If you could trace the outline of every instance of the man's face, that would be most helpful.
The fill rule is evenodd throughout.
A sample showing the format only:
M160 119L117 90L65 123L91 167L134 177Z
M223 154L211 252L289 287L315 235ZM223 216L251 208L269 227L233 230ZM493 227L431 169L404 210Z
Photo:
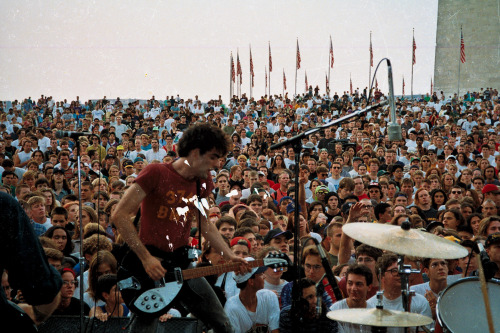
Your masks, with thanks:
M380 201L381 195L380 189L376 187L371 187L369 190L369 195L370 199L373 199L377 201Z
M431 259L429 264L429 268L425 269L427 270L427 274L430 280L433 281L444 281L447 279L448 271L448 265L445 259Z
M88 200L90 201L92 193L90 186L83 185L81 188L81 195L82 199Z
M59 161L60 163L63 167L63 168L67 168L67 167L69 164L69 157L64 155L60 157Z
M316 288L314 285L309 287L302 290L302 298L307 301L307 302L309 306L309 314L313 314L316 312L317 300L317 293Z
M236 244L231 248L234 254L239 257L244 258L248 257L249 255L249 250L247 246L243 245Z
M222 223L219 229L220 234L221 234L230 240L234 237L235 229L231 224L227 223Z
M256 238L254 233L248 233L243 236L243 237L247 239L250 243L252 247L251 250L252 254L253 252L254 254L257 243Z
M354 192L357 193L362 193L364 190L364 184L362 179L361 178L357 178L353 180L355 185Z
M43 218L45 215L46 210L45 209L45 205L42 203L37 203L32 206L31 207L31 213L33 218L36 219Z
M331 169L332 176L338 177L339 176L341 171L341 167L340 164L337 163L333 163Z
M54 214L52 217L51 221L52 225L57 226L65 227L67 221L64 216L65 215Z
M271 239L269 243L270 246L274 247L280 251L284 253L288 253L289 251L289 246L288 241L287 241L285 236L284 235L280 235Z
M321 262L321 258L319 256L315 255L308 255L305 260L303 269L304 267L306 277L311 279L312 280L316 283L318 283L321 279L325 273L325 271Z
M346 285L348 297L355 302L362 302L366 300L366 296L368 292L369 288L366 281L366 279L363 275L351 274L353 273L347 275L346 280Z
M282 186L288 186L290 179L289 175L286 173L284 173L280 175L279 182Z
M487 253L490 258L491 261L497 263L495 264L500 265L500 244L491 244L486 250Z
M421 205L425 205L429 204L431 199L429 193L426 191L424 190L420 192L419 191L418 196L419 202Z
M249 204L249 206L250 208L254 210L257 214L258 216L259 214L259 217L262 212L263 207L262 203L257 200L253 201Z
M330 242L330 246L331 246L336 249L338 249L340 246L340 241L342 234L342 228L338 227L333 227L333 232L332 236L329 236Z
M400 288L401 286L401 280L398 271L397 262L395 262L387 268L385 272L382 272L382 280L384 288L393 289Z

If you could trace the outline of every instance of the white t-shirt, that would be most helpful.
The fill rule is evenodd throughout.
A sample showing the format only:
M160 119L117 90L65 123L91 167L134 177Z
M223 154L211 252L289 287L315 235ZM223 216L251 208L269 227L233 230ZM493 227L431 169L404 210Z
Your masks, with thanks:
M418 294L417 294L411 298L411 313L415 313L423 315L432 318L432 314L430 306L426 298ZM393 300L389 300L384 295L382 302L384 309L389 310L404 311L402 300L402 295ZM376 307L377 301L376 295L367 300L367 304L371 307ZM387 333L403 333L405 329L401 328L388 328ZM434 327L434 322L428 326L429 329ZM407 331L411 332L415 332L415 328L412 328Z
M252 332L256 327L267 326L269 332L274 330L279 329L279 319L280 313L278 297L270 290L263 289L256 292L257 300L257 307L255 312L248 311L241 302L239 296L235 296L228 299L225 305L224 309L233 327L235 332Z
M344 332L347 333L371 333L371 326L356 324L338 321L338 325L342 326ZM347 309L350 309L347 303L347 299L343 299L343 300L335 302L330 308L329 310L331 311ZM373 308L373 306L372 306L367 303L367 307L365 308Z
M43 138L39 139L38 140L38 147L41 151L45 153L47 149L50 145L50 140L49 138L44 136Z

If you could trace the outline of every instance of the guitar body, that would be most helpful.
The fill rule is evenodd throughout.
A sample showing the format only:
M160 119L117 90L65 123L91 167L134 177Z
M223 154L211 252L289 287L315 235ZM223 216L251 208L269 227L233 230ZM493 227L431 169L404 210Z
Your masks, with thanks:
M149 252L162 260L162 265L167 271L166 276L159 281L153 281L145 271L142 263L132 250L124 258L118 272L118 286L125 304L134 313L143 317L156 318L167 312L172 306L183 286L183 281L211 275L217 275L238 269L239 263L229 263L213 266L209 266L186 269L197 256L197 250L186 246L169 253L164 252L151 247L147 247ZM271 253L265 258L248 262L249 267L260 267L264 266L276 269L290 266L288 255L281 253Z
M129 251L124 258L120 267L117 272L119 284L118 285L123 299L128 308L133 312L142 316L147 317L156 318L167 312L183 286L182 279L178 283L174 271L178 269L183 269L187 268L190 262L188 253L193 248L186 247L182 247L170 253L164 252L152 247L147 247L151 254L156 257L162 259L162 265L167 271L165 277L159 281L153 281L145 271L141 261L133 251Z

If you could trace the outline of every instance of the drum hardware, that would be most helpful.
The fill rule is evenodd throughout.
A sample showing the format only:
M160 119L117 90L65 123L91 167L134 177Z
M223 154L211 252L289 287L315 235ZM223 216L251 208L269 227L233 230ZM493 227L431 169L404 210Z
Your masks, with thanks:
M437 321L445 333L450 333L491 332L484 315L487 307L491 312L492 323L497 330L492 332L499 332L500 324L500 291L500 280L492 279L486 283L489 299L492 303L485 307L484 298L482 291L483 286L479 277L467 277L459 280L447 286L438 297L436 311Z

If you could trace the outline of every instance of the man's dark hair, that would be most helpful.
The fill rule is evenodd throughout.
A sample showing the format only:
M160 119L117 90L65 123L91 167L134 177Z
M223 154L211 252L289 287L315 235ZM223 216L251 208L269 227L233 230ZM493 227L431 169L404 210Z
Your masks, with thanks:
M64 216L67 221L68 217L68 212L64 207L58 206L51 211L51 216L58 215L64 215Z
M45 185L50 186L49 181L45 178L40 178L35 181L35 188L39 187L38 186L38 185L47 184Z
M371 285L373 281L373 275L371 271L366 265L354 264L349 266L346 272L346 280L350 273L351 274L359 275L364 276L367 284L367 286Z
M98 278L97 289L96 297L101 300L105 301L104 297L102 295L103 293L107 293L109 294L112 288L112 287L116 285L118 281L117 276L116 274L108 274L101 276Z
M391 207L391 205L387 203L383 202L378 204L377 204L374 209L374 213L376 217L377 220L379 220L379 216L385 212L388 207Z
M247 234L250 233L254 234L253 230L251 228L247 227L241 227L237 229L234 234L234 237L243 237Z
M217 220L216 223L216 228L219 230L222 224L225 223L229 224L235 228L236 230L237 226L237 222L233 217L229 216L224 216Z
M383 275L389 266L390 267L393 263L397 262L398 258L396 254L392 253L386 253L381 256L377 261L376 268L376 272L381 272L381 275Z
M230 144L231 144L228 136L219 128L206 123L198 124L188 127L181 137L177 146L177 150L179 157L187 157L192 150L198 148L200 149L200 156L215 148L221 156L225 156L229 150Z
M372 258L376 261L383 255L383 251L379 249L365 244L360 244L362 245L357 246L355 250L355 254L356 258L361 255L366 255Z

